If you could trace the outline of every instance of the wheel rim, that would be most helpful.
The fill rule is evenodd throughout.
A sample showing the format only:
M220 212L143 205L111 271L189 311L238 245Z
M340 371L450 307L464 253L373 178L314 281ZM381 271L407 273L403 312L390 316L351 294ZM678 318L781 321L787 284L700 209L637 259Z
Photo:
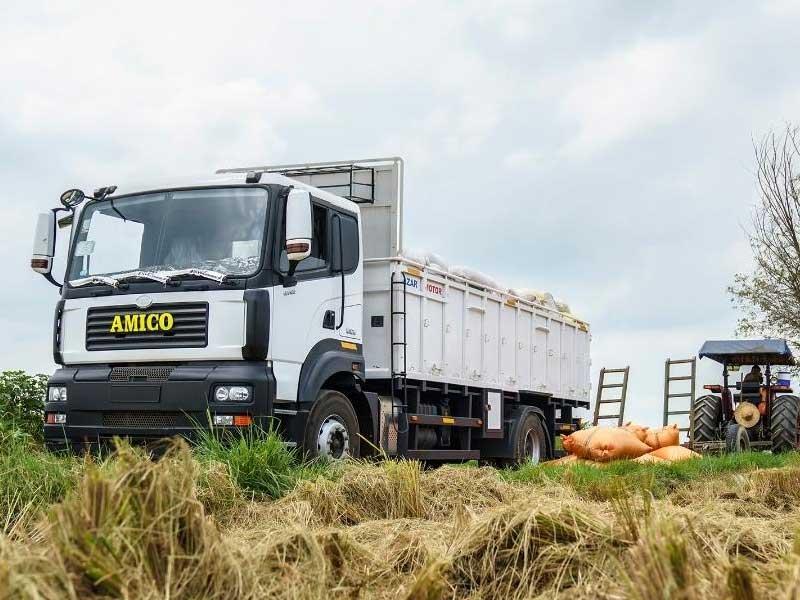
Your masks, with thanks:
M333 459L341 459L347 457L350 451L349 434L343 419L338 415L331 415L324 420L319 429L317 443L318 455Z
M539 464L541 457L541 445L535 430L534 427L527 432L525 440L524 454L526 462L533 464Z

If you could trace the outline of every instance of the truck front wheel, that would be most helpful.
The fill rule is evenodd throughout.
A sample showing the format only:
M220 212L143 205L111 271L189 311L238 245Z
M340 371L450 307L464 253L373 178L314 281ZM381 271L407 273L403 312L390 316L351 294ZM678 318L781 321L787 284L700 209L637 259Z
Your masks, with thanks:
M358 458L360 454L360 442L358 420L352 405L347 397L338 391L322 389L319 394L313 406L306 423L303 447L307 457L312 458L322 457L334 460L350 458Z

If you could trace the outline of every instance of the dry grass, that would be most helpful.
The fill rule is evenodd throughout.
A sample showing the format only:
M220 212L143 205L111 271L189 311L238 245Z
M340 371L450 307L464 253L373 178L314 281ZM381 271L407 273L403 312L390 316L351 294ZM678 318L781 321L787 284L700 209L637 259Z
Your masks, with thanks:
M708 599L800 598L800 468L791 467L743 473L727 473L688 482L657 498L650 485L641 486L642 471L633 484L618 476L589 489L575 485L574 473L522 482L487 468L449 467L426 471L414 462L352 463L335 476L300 481L281 500L258 499L237 485L228 464L208 460L197 462L186 445L178 444L156 463L128 448L102 464L87 463L73 490L37 521L18 519L0 539L0 598L182 598L389 598L423 600L458 598L614 598L703 600Z

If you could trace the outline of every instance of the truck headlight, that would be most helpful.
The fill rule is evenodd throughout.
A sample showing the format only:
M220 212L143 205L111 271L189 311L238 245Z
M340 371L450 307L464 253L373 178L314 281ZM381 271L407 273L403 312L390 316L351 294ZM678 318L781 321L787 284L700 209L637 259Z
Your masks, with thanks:
M48 394L48 401L53 402L67 402L67 388L60 386L53 386L49 387Z
M252 389L248 386L217 386L214 393L214 397L217 402L249 402L252 397Z

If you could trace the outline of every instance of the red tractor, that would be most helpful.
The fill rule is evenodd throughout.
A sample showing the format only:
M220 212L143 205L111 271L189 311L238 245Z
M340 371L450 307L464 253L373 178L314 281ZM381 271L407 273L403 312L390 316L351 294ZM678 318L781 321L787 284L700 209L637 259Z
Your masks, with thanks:
M800 398L792 394L787 376L775 378L771 369L775 366L794 366L795 362L787 342L779 339L706 341L698 353L701 359L707 357L723 365L722 384L704 385L712 394L702 396L693 401L691 413L691 440L693 448L702 451L723 449L730 452L746 450L750 448L783 452L797 449L800 445ZM752 366L752 370L739 381L729 383L729 373L745 365Z

